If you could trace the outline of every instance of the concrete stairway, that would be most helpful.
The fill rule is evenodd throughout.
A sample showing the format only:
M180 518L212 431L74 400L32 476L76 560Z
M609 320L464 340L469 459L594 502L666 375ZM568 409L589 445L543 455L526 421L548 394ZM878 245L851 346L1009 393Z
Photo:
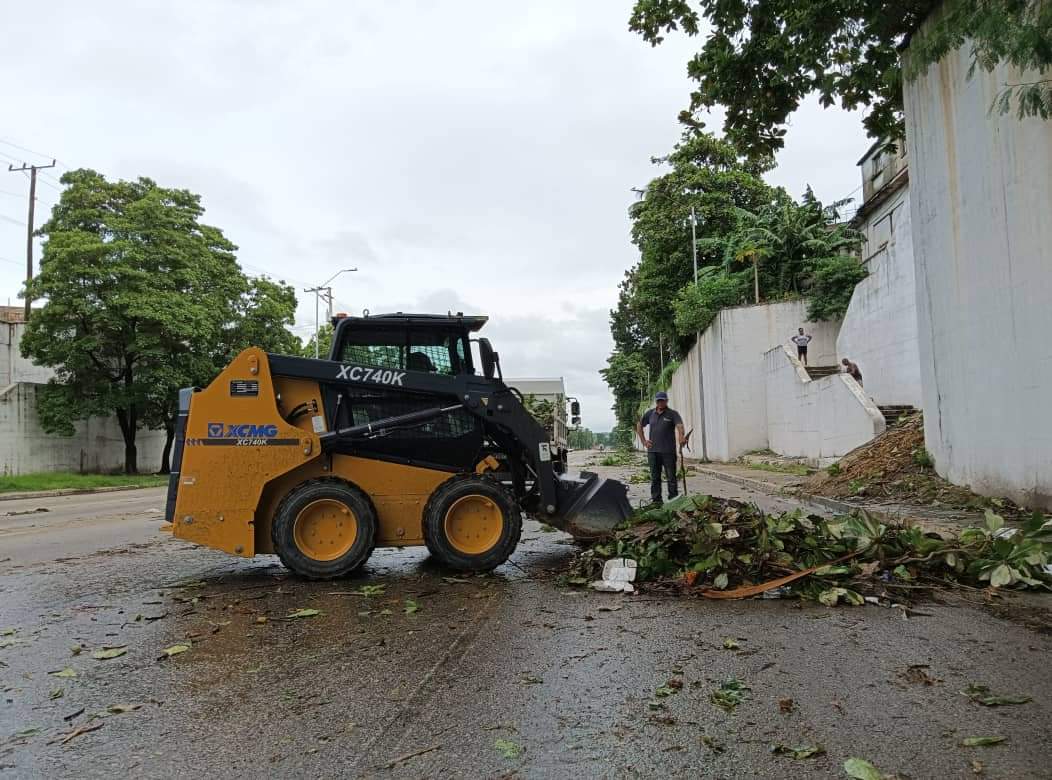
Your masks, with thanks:
M915 407L907 405L882 405L878 407L884 417L887 427L890 427L896 423L903 417L907 416L917 411Z
M835 365L830 366L806 366L805 368L810 378L813 380L839 373L839 367Z

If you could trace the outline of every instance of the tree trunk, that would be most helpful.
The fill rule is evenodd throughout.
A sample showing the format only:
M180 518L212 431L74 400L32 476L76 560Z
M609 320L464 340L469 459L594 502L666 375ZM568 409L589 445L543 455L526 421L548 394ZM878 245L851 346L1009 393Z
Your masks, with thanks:
M137 450L135 441L136 437L135 415L133 410L116 409L116 415L121 431L125 446L124 469L125 474L137 474Z
M166 474L170 474L170 458L171 450L175 434L175 424L166 422L165 425L166 438L162 453L161 463L159 473Z
M754 260L754 287L755 303L759 304L760 300L759 289L758 266L758 261Z

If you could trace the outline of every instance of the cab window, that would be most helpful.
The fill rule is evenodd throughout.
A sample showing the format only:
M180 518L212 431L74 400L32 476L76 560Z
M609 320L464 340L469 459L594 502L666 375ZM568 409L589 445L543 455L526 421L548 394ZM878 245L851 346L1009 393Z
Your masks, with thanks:
M344 336L339 357L340 361L394 369L406 369L406 348L404 331L371 330L367 329L352 329Z

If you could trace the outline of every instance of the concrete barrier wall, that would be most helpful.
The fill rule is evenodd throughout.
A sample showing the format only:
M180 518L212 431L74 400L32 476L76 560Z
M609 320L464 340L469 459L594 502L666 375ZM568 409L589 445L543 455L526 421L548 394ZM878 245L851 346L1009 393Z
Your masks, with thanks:
M46 383L54 375L54 371L47 367L39 366L21 356L20 349L20 342L25 326L23 322L13 323L0 321L0 388L19 382Z
M917 275L917 301L926 445L940 474L983 494L1007 496L1025 505L1052 509L1052 304L1052 121L1016 117L1014 109L1003 115L989 109L1005 83L1026 83L1044 76L1002 66L987 74L979 68L970 80L967 75L973 57L968 42L904 86L911 179L911 204Z
M885 247L877 250L867 261L868 276L856 286L837 338L838 357L847 357L859 365L863 375L867 394L879 404L921 406L922 398L917 318L915 273L908 189L899 197L893 198L869 218L871 222L886 218L892 222L890 238Z
M791 350L783 345L768 351L764 358L768 447L778 455L806 458L811 465L826 466L885 431L885 421L879 409L853 379L843 373L812 380Z
M811 365L833 365L836 359L836 339L839 323L810 323L806 321L807 302L803 300L790 301L724 309L706 330L675 373L669 390L671 406L682 414L687 430L693 428L692 453L699 458L702 453L702 420L700 387L704 386L704 429L708 457L713 460L731 461L749 451L767 447L766 397L763 354L773 346L786 343L801 325L814 337L808 350Z
M11 475L51 471L106 472L123 470L124 442L115 418L94 418L76 423L76 434L70 438L44 433L36 414L36 392L39 384L17 383L0 389L0 474ZM137 437L138 464L140 472L154 472L158 470L165 437L163 431L140 430Z

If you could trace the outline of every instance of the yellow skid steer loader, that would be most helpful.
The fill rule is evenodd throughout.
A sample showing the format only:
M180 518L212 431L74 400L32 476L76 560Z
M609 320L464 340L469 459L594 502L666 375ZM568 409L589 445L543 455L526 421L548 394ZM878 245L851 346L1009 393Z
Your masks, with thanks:
M297 575L320 579L342 576L362 565L376 546L426 545L433 556L451 568L474 571L493 569L509 558L520 538L523 511L586 541L604 536L631 514L625 485L590 473L566 475L566 451L553 447L543 427L527 412L517 391L503 384L497 355L486 338L471 338L486 323L486 317L397 314L336 319L329 360L274 355L252 347L239 354L207 388L182 390L166 509L176 537L246 557L273 552ZM476 374L471 343L476 343L482 375Z

